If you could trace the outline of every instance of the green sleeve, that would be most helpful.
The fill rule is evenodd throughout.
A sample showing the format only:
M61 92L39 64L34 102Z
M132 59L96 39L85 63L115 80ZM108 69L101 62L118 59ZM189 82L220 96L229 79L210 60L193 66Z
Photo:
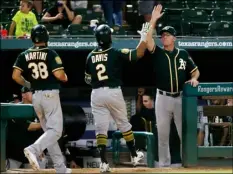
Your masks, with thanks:
M87 57L85 67L85 75L91 76L90 65L89 67L89 62L91 58L89 57L91 57L90 53Z
M187 52L187 61L186 59L187 63L187 71L191 73L195 71L195 70L199 68L197 66L189 54Z
M60 57L53 49L50 53L50 57L49 55L50 61L50 65L53 73L54 72L58 70L63 69L64 69L61 58Z
M20 22L19 21L20 15L20 11L18 11L14 16L12 19L12 21L14 21L16 23Z
M131 50L126 48L122 49L119 49L118 51L118 55L124 59L126 59L130 61L134 61L137 60L137 53L136 49Z
M23 72L24 70L25 72L26 67L26 63L24 54L22 52L17 58L13 66L13 68L19 69L19 70Z

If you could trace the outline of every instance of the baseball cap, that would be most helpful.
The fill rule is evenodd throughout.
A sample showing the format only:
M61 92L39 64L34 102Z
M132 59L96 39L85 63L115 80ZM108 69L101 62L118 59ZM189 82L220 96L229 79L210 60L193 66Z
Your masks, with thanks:
M20 99L19 95L15 94L14 93L12 98L14 99L12 100L16 99Z
M175 31L174 27L170 26L166 26L163 28L162 29L160 32L160 34L161 36L163 32L167 32L174 36L176 36L176 29Z
M25 93L30 92L32 91L29 89L30 88L24 87L21 89L21 93Z

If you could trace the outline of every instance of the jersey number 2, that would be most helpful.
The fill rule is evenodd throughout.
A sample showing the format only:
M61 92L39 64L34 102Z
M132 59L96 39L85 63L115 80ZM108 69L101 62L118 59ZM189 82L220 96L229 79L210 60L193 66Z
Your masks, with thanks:
M29 63L28 68L31 69L32 69L32 77L35 79L39 79L37 78L41 77L41 79L46 79L48 77L48 73L47 66L44 62L39 62L38 64L34 63Z
M99 81L106 80L108 79L108 76L103 74L106 72L106 68L105 65L101 64L98 64L96 67L97 72L97 76Z

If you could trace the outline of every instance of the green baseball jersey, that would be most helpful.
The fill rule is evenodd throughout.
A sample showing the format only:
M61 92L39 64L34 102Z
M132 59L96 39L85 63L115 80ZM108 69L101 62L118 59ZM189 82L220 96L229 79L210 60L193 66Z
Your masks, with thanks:
M195 71L198 68L186 50L182 49L175 48L173 51L167 51L156 45L156 49L155 49L151 52L153 61L153 65L156 76L156 85L159 89L170 92L177 92L182 91L183 86L186 80L187 82L188 78L190 78L191 73Z
M13 67L18 69L22 71L24 76L31 82L31 87L35 90L44 90L59 89L60 87L60 83L53 74L56 70L64 69L62 63L61 59L57 53L53 50L50 49L46 47L33 47L21 53L16 60Z
M135 60L136 60L137 57L136 50L110 48L102 51L99 51L96 47L88 56L86 62L86 67L85 74L89 76L91 76L91 82L92 88L107 87L114 87L112 88L123 85L122 84L122 69L123 65L126 61Z

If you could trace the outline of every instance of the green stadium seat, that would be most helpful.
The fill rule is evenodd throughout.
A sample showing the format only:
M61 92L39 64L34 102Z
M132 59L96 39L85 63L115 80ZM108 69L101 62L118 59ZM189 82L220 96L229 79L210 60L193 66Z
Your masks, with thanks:
M183 36L186 35L191 35L191 23L189 22L181 22L181 32Z
M61 35L63 31L63 29L62 25L51 24L45 23L44 24L46 27L49 33L49 35Z
M195 9L208 10L210 10L217 9L216 4L214 1L205 1L207 2L202 2L195 7Z
M217 22L224 21L233 21L233 10L221 9L217 9L219 10L214 10L211 12L211 16L212 20Z
M14 16L19 10L18 8L13 8L10 13L10 17L9 17L10 19L11 21Z
M184 9L188 8L186 1L176 1L174 0L170 2L163 2L162 4L164 9Z
M233 36L233 25L231 23L227 22L213 22L209 25L208 29L208 32L210 36Z
M216 3L217 6L221 9L233 9L233 0L217 0Z
M191 22L191 34L194 36L208 36L208 27L210 23L211 22Z
M102 21L103 17L103 13L101 12L90 12L92 13L85 14L82 19L84 21L89 21L95 19L100 20L98 21Z
M174 21L172 20L179 21L180 21L180 17L182 12L182 9L166 9L164 10L165 14L164 14L167 19L167 20Z
M112 34L115 35L126 35L127 34L124 28L120 26L118 26L116 25L112 27L114 31L113 32Z
M189 9L187 10L183 10L181 16L182 21L185 22L201 22L206 21L206 22L210 21L210 19L207 13L208 12L203 11L205 10L199 10Z
M82 15L82 16L87 14L87 9L83 8L78 8L74 10L75 15Z
M93 35L93 30L89 25L79 24L70 24L68 27L68 31L70 35Z

